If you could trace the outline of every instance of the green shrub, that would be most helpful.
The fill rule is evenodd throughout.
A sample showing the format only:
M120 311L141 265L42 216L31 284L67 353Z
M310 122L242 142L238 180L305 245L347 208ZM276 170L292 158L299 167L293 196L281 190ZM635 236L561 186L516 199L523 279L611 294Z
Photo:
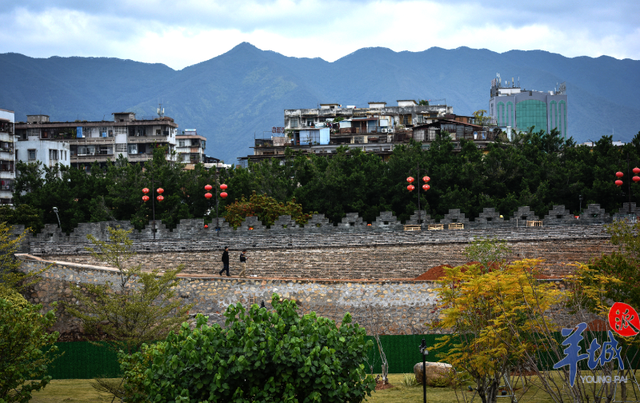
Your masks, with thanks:
M41 305L32 305L25 301L17 292L4 288L1 292L5 294L0 300L0 403L17 402L28 402L31 398L31 393L45 387L52 378L47 375L47 365L53 360L53 355L57 349L53 344L58 339L58 333L47 334L46 329L55 323L55 316L52 310L44 314L40 313Z
M185 323L178 334L171 333L166 340L147 347L125 366L125 377L130 388L144 389L148 401L202 402L360 402L375 389L375 380L365 373L364 361L367 351L373 344L365 339L365 330L356 324L352 325L350 315L346 314L340 327L335 322L312 313L300 317L293 301L281 300L275 293L272 301L273 311L253 305L247 312L240 304L230 306L225 313L226 321L224 328L216 324L208 327L206 318L199 314L194 331ZM141 377L140 362L149 364Z

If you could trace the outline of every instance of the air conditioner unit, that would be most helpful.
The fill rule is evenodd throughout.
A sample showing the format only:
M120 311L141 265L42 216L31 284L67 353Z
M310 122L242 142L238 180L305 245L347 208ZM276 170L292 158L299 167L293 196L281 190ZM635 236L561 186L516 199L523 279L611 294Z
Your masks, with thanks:
M393 133L394 131L394 129L393 128L389 128L387 132L389 133Z
M386 128L381 128L381 132L383 133L387 133L388 131L388 129Z

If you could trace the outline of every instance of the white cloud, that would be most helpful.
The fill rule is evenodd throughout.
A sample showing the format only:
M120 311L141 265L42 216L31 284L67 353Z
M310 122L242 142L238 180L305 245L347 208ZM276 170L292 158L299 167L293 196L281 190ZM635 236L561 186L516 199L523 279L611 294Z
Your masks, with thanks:
M0 1L0 16L4 22L0 29L0 52L16 52L35 57L64 56L107 56L162 63L178 69L209 59L227 51L240 42L250 42L259 48L297 57L320 57L328 61L333 61L362 47L382 46L397 51L421 51L433 46L452 48L465 46L502 52L514 49L541 49L571 57L584 55L596 57L605 54L615 57L640 59L640 2L613 0L603 3L592 0L556 1L515 1L508 4L482 1L327 0L280 0L222 1L114 0L110 2L89 2L81 0L61 0L44 2L36 0Z

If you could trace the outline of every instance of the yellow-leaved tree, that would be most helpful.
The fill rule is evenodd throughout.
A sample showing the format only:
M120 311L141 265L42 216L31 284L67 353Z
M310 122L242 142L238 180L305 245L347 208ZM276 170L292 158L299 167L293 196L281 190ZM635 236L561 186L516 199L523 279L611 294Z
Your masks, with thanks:
M536 335L549 335L555 330L549 315L550 309L564 298L563 292L551 284L537 281L535 277L540 260L523 260L507 264L502 261L489 268L481 264L475 264L446 269L446 273L438 282L437 291L440 303L441 315L434 326L441 331L450 333L440 338L436 349L447 351L439 357L451 364L458 373L463 372L472 378L475 384L475 391L484 403L495 402L506 379L514 368L522 368L524 362L541 349ZM526 385L513 393L524 394L527 390ZM468 394L464 394L463 400L467 400Z

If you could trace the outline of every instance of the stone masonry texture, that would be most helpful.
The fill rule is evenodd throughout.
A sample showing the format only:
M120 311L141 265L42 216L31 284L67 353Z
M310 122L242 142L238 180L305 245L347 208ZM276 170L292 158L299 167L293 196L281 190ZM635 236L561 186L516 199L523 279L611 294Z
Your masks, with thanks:
M573 262L586 262L591 258L613 250L603 226L613 219L597 205L590 205L579 219L572 218L563 206L556 206L541 220L527 206L519 208L512 217L503 218L493 209L485 209L479 218L471 220L454 208L440 221L444 230L406 231L390 212L384 212L369 226L356 214L350 214L335 226L321 215L315 215L305 227L297 226L288 216L280 217L272 228L267 228L254 217L250 217L236 230L223 223L221 232L205 228L202 219L184 220L171 232L158 223L155 241L152 226L131 233L137 255L128 264L140 264L147 270L172 268L184 264L178 294L184 301L195 304L194 312L209 315L211 321L223 323L222 313L229 305L240 302L247 305L264 301L268 307L273 292L297 302L304 314L312 311L340 322L345 312L350 312L356 321L383 334L425 333L435 311L434 283L412 280L432 267L444 264L457 265L467 262L463 252L468 243L479 238L506 239L513 252L509 259L544 258L543 274L559 278L571 272ZM57 226L49 225L37 236L29 237L21 248L24 270L31 271L55 262L27 297L33 302L49 306L56 301L75 303L68 287L71 282L77 284L115 282L116 271L95 260L85 249L89 245L87 234L106 241L108 227L132 228L128 222L83 223L70 234L61 233ZM59 307L58 314L61 318L56 329L72 339L81 333L79 323L65 314L64 309ZM221 268L221 254L225 245L231 249L231 277L220 277L216 274ZM248 278L235 278L239 271L239 253L243 248L248 250ZM425 213L420 215L425 223L436 223ZM417 224L417 212L407 224ZM464 224L464 229L448 229L454 227ZM526 226L533 221L542 226Z

